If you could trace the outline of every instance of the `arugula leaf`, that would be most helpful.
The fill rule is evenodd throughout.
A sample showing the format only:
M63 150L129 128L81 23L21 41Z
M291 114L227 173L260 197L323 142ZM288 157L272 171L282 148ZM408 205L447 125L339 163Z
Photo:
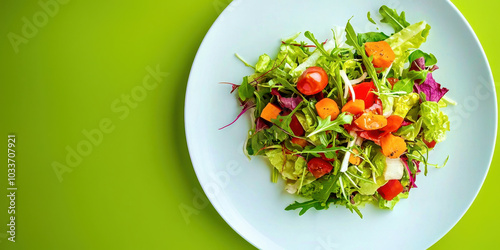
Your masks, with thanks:
M265 152L260 150L268 145L272 145L273 143L273 139L270 134L265 131L266 130L262 130L253 134L247 139L246 148L248 154L250 155L254 155L263 154L261 153Z
M377 42L382 41L390 37L388 36L382 32L368 32L366 33L362 33L358 34L358 42L359 44L363 44L367 42Z
M313 198L321 202L326 202L332 193L335 193L335 189L339 188L337 184L338 181L342 173L339 170L337 174L334 173L328 176L328 178L323 178L318 181L322 182L323 188L319 190L319 192L313 194ZM339 164L338 161L334 161ZM333 168L336 169L340 169L338 168Z
M315 157L319 157L319 153L324 153L326 158L336 158L336 156L335 152L339 150L347 151L348 149L345 147L335 147L327 148L327 147L323 145L320 145L313 148L304 149L303 151L297 152L295 153L300 154L311 154L315 156Z
M248 83L248 77L244 77L242 83L238 89L238 93L239 97L242 101L246 101L245 100L253 97L255 89L252 85Z
M271 133L271 135L274 141L276 141L278 142L274 144L278 144L285 140L289 138L289 135L286 133L281 129L276 126L273 126L267 130Z
M376 23L372 17L371 18L371 14L369 11L367 14L367 19L372 23L376 25Z
M356 33L354 29L350 23L350 21L348 21L345 31L346 31L346 35L347 43L352 45L358 53L362 56L363 62L366 68L366 70L368 74L372 79L378 91L382 93L388 91L388 88L384 86L385 87L382 86L377 74L377 73L372 63L370 58L365 54L364 46L361 46L358 41Z
M327 135L326 132L322 132L318 134L317 135L317 136L319 140L321 143L321 145L327 146L329 144L329 140Z
M337 198L331 197L324 203L316 200L312 200L301 203L300 203L296 201L285 208L286 211L301 209L299 213L300 217L302 215L309 210L309 209L314 208L317 210L323 210L328 209L330 203L335 203L339 201L339 199Z
M406 78L399 81L394 85L393 90L395 92L403 91L407 93L408 94L413 92L414 81Z
M289 133L293 135L295 135L294 134L290 126L290 124L294 114L301 108L303 102L300 102L292 112L285 116L279 116L275 119L272 120L273 123L278 126L285 130Z
M315 130L307 135L307 137L310 137L316 134L326 131L334 131L340 133L346 134L345 130L342 126L346 124L351 124L353 120L353 116L345 112L339 115L334 121L331 121L329 116L325 119L320 119L322 118L318 117L318 125Z
M300 96L302 96L302 94L293 86L285 79L280 77L279 77L275 79L275 80L288 90L289 90L296 94Z
M255 67L251 65L242 58L239 54L235 53L235 55L245 66L255 69Z
M406 20L405 14L404 10L399 16L395 9L391 9L385 5L384 5L379 9L379 13L382 15L383 19L379 20L383 23L387 23L393 27L396 33L407 27L411 25Z
M430 53L428 54L420 50L415 50L415 51L411 53L408 60L410 64L414 61L419 58L424 57L425 61L425 66L432 66L436 64L437 64L437 59L434 55Z
M317 41L312 33L308 31L307 30L304 34L304 36L310 40L315 44L317 49L325 56L328 58L330 57L330 55L324 48L322 44L321 44Z

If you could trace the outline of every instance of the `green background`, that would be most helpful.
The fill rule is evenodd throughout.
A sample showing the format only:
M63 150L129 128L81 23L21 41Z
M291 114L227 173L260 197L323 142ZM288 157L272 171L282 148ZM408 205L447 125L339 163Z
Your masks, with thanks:
M17 134L17 243L7 242L5 233L8 220L6 195L0 197L0 249L149 249L186 248L249 249L253 247L231 229L199 193L201 189L191 165L184 134L183 108L185 90L190 68L197 50L206 32L230 0L158 1L81 1L73 0L59 6L59 10L45 20L39 13L44 9L35 1L1 0L0 5L0 93L1 113L0 134L6 141L0 145L2 153L7 151L7 133ZM472 248L483 249L498 241L496 225L500 224L497 195L500 172L494 166L500 163L498 147L491 169L483 187L474 203L462 219L447 235L434 245L432 249ZM453 0L472 25L484 47L495 76L499 77L500 55L495 46L499 37L495 29L500 1ZM112 132L103 134L100 142L93 145L88 155L63 175L61 183L53 169L54 161L66 165L67 146L75 150L86 138L82 131L98 129L102 121L111 122ZM21 36L24 16L28 19L38 18L39 28L34 36L18 46L17 54L7 36L11 32ZM154 68L159 65L161 71L170 73L155 87L140 93L143 78L148 75L147 66ZM0 188L6 191L6 165L0 177ZM179 208L188 208L191 214L186 221ZM6 154L1 154L1 162L6 162ZM135 94L127 105L126 97Z

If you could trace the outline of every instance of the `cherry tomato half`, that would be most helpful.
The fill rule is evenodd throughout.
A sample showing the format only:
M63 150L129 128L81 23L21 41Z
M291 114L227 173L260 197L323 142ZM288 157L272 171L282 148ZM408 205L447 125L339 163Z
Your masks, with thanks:
M315 67L310 67L306 69L303 73L298 79L297 85L297 89L302 93L306 95L312 95L316 94L320 92L327 86L328 82L328 76L324 69L320 67L314 66Z
M331 164L324 160L320 158L313 158L307 163L307 167L309 171L313 174L315 178L319 178L332 171L333 167Z

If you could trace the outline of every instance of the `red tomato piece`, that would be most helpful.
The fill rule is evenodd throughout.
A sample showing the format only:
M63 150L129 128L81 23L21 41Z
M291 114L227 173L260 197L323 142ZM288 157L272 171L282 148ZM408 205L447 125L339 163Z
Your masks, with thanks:
M328 76L324 69L320 67L314 66L315 67L310 67L306 69L298 79L297 85L297 89L302 93L306 95L312 95L316 94L320 92L327 86L328 82Z
M296 116L297 115L293 115L290 123L290 127L295 136L302 136L306 133L305 132L301 124Z
M307 167L309 171L313 174L315 178L319 178L331 172L333 168L333 166L328 162L320 158L313 158L307 163Z
M371 107L375 102L377 98L378 100L378 96L371 91L376 91L376 88L373 82L364 82L353 86L354 91L356 96L356 99L361 99L365 101L365 107Z
M378 145L380 145L380 141L383 136L387 134L387 133L377 130L374 130L370 131L362 131L358 133L358 136L364 139L373 141L374 142Z
M431 149L435 147L436 143L436 141L429 142L424 139L423 141L427 146L430 150Z
M385 200L390 201L396 197L396 196L402 192L404 188L403 187L399 180L389 180L385 185L381 187L377 190L378 192Z

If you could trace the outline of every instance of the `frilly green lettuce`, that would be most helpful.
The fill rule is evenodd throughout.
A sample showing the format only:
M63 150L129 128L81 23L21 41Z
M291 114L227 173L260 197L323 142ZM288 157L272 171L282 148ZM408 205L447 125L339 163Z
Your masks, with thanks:
M393 63L392 68L394 71L394 75L397 79L403 73L404 65L410 55L410 49L417 49L425 42L428 35L431 27L424 21L408 26L397 33L385 40L391 47L395 54L396 59Z
M424 139L429 142L434 141L438 143L444 141L446 138L446 131L450 131L450 123L448 119L448 116L441 111L439 109L438 103L430 101L426 101L428 102L423 102L420 106L420 114L422 118L423 122L424 132Z

